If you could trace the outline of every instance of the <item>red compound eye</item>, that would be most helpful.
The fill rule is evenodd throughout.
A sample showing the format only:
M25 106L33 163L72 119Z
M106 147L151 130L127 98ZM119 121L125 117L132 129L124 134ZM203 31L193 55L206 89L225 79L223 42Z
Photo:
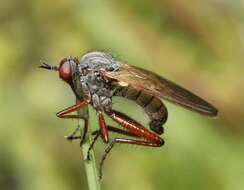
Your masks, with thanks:
M72 72L71 65L70 61L66 58L65 58L60 62L59 71L59 77L65 81L67 82L71 82L72 80Z

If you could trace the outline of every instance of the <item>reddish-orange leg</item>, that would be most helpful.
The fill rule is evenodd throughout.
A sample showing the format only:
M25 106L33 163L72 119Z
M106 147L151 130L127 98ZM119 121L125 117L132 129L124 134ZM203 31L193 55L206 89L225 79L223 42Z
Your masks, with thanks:
M104 142L105 143L107 144L109 140L108 130L106 125L104 117L101 111L98 112L99 116L98 115L99 119L99 123L101 136Z
M79 129L79 125L78 127L72 134L67 137L68 140L81 139L80 146L83 143L87 132L87 123L88 125L87 119L83 118L82 118L78 115L66 115L68 114L78 110L79 109L83 108L87 106L88 106L89 103L90 102L85 100L78 103L77 104L67 108L57 113L56 115L61 118L72 119L84 119L85 123L84 128L84 132L82 138L79 136L75 136L76 133ZM98 115L99 113L99 124L102 138L105 143L108 143L109 139L108 133L108 129L107 129L103 114L99 110Z
M69 119L84 119L80 117L82 116L76 115L66 115L68 114L78 110L87 106L88 106L89 102L89 101L84 100L82 101L81 101L76 104L65 109L61 111L56 114L57 116L57 117Z
M159 147L163 145L164 144L164 140L162 138L151 132L135 121L129 117L119 112L115 111L112 111L107 114L112 118L112 119L118 123L130 133L135 135L144 140L131 139L125 138L114 138L106 149L104 155L103 155L99 165L100 165L99 171L100 173L100 179L102 176L102 170L103 164L106 158L106 157L113 147L115 143L128 144L132 144L144 146L153 147Z
M107 127L108 131L120 134L129 136L134 137L138 137L137 135L133 134L128 131L121 129L113 127L108 125ZM87 156L86 160L89 160L90 158L90 152L98 138L101 134L100 130L96 130L92 132L92 135L94 135L94 137L90 146L88 149L87 154Z
M81 139L80 144L81 145L83 143L87 132L88 124L87 118L82 117L78 115L71 115L73 114L68 115L68 114L78 110L82 108L84 108L89 105L89 101L84 100L82 101L81 101L76 104L61 111L56 114L58 117L66 119L83 119L84 121L84 131L82 137L80 136L75 136L78 131L80 128L80 126L78 126L74 132L70 135L66 137L68 140Z

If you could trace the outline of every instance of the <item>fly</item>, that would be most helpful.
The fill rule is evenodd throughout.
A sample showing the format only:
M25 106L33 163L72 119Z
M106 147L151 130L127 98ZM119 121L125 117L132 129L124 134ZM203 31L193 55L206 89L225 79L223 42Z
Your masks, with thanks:
M102 167L107 155L116 143L125 144L131 144L149 147L160 147L164 145L164 141L159 135L163 134L164 130L163 125L167 120L168 112L166 107L161 100L161 98L206 116L217 116L218 110L209 103L191 92L168 80L150 71L126 64L112 57L110 54L102 52L91 52L82 56L80 60L73 58L66 58L62 59L58 67L42 63L40 68L57 71L59 72L59 77L70 85L78 101L76 104L57 113L57 117L69 119L85 119L84 132L82 137L75 136L76 131L67 138L70 140L81 138L81 145L85 138L87 131L87 125L86 118L82 118L78 115L70 114L89 105L91 105L97 111L99 124L99 130L93 132L94 138L89 150L92 148L96 140L101 137L104 143L108 144L100 162L100 179L102 176ZM148 129L143 126L138 122L126 115L113 109L112 104L112 98L115 96L120 96L134 101L144 109L150 120ZM107 125L104 117L104 113L110 117L123 128L117 128ZM126 138L109 138L109 132L126 135ZM89 159L89 152L87 158Z

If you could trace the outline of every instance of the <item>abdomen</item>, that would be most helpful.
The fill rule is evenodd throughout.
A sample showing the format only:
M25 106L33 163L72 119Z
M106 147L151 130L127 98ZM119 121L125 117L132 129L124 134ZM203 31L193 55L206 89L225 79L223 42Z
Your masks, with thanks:
M142 91L137 90L131 87L119 87L116 91L114 95L117 96L125 97L126 98L134 101L143 108L149 117L150 121L149 125L151 130L158 134L162 134L163 133L163 129L162 125L166 122L168 114L167 109L160 99L154 96L149 95L145 93Z

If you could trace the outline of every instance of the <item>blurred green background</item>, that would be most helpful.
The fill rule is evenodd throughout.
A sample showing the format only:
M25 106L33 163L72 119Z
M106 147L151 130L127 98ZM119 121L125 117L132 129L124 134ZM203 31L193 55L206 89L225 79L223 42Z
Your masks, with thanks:
M174 81L201 96L216 106L221 111L216 119L204 117L168 103L169 117L163 137L166 141L165 147L152 149L120 144L114 148L104 165L104 177L101 183L103 189L151 190L156 189L178 190L203 189L239 190L244 189L244 78L244 65L243 61L244 49L244 1L210 0L181 0L167 0L163 1L155 0L129 0L125 1L113 0L31 0L1 0L0 5L0 149L0 189L23 190L55 190L88 189L81 153L78 142L70 143L62 137L72 132L78 122L58 119L55 113L74 103L75 99L69 87L57 77L57 73L37 69L40 58L51 64L58 64L61 59L68 56L80 56L88 51L101 50L111 52L114 56L127 62L153 71ZM148 121L144 112L132 102L115 98L115 107L130 114L133 118L146 125ZM95 149L97 162L105 147L100 140ZM93 123L96 128L96 118ZM93 119L95 114L91 112Z

